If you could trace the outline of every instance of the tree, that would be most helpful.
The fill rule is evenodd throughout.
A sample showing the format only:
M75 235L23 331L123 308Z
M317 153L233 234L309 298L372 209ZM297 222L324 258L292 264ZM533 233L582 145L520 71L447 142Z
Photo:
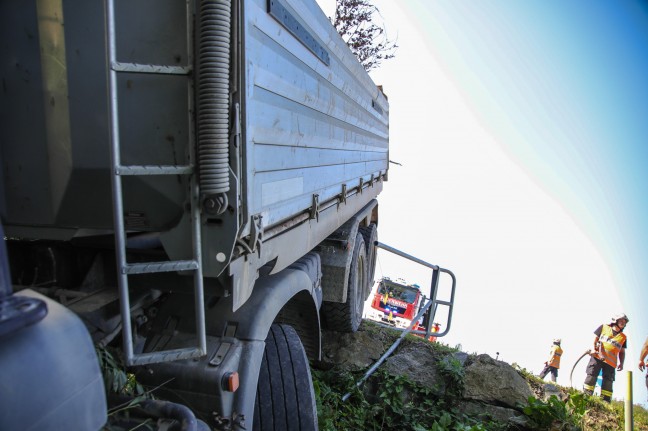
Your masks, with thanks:
M337 31L367 71L378 67L383 60L394 58L397 46L395 42L388 39L385 32L384 26L376 24L374 17L374 13L380 14L379 10L368 0L336 0L336 6L335 19L333 24Z

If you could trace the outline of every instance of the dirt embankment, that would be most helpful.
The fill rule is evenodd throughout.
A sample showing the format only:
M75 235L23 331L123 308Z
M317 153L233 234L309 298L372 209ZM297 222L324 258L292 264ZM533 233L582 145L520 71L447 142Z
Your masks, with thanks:
M391 378L413 384L398 394L397 404L403 406L419 406L423 403L433 403L446 409L451 422L460 420L477 430L623 430L623 411L621 403L605 404L595 397L586 397L579 391L544 382L518 366L494 359L487 355L470 355L439 343L429 343L420 338L407 336L375 373L381 377L370 377L360 390L366 404L363 408L380 409L380 403L390 403L387 396L389 390L384 387ZM326 370L327 376L336 373L351 375L357 380L375 363L400 335L398 331L366 321L354 335L324 331L322 361L314 365L316 369ZM638 405L635 411L634 429L648 431L648 413ZM439 421L444 418L439 413L427 419L437 424L416 422L412 429L456 429L439 427ZM320 400L320 409L327 410L327 400ZM425 399L416 398L419 393L425 393ZM408 423L408 417L399 423Z

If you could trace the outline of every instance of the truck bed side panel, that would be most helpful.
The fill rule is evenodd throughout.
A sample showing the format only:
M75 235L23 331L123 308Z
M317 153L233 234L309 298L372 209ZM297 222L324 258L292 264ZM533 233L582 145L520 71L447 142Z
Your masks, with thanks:
M249 214L263 214L263 226L270 226L304 211L312 205L314 193L323 202L340 194L344 184L349 189L357 186L361 178L365 182L386 172L388 167L388 116L386 100L336 33L314 1L256 0L247 2L244 14L246 85L244 120L246 125L244 161L247 175L246 203ZM313 46L325 53L324 61L312 50Z

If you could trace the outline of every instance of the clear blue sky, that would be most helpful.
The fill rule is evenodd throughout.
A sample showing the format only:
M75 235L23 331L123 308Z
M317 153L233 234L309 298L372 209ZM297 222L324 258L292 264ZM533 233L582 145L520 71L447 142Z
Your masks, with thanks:
M637 367L639 348L648 335L648 288L643 284L648 275L648 7L639 1L560 1L376 0L389 34L400 46L396 56L371 74L375 82L383 85L390 101L390 158L404 164L390 169L390 178L381 197L380 240L454 271L458 278L457 304L452 331L446 342L462 345L468 351L485 352L539 372L553 337L562 337L565 354L559 383L569 386L569 372L576 358L591 345L593 329L621 309L630 316L628 352L625 369L635 372L635 402L646 402L647 394ZM379 274L409 278L383 256ZM625 396L625 375L617 377L615 397ZM573 386L581 387L585 369L576 369Z
M648 274L648 143L648 7L645 2L532 1L446 2L408 1L401 6L439 59L454 75L454 79L484 125L498 138L498 142L552 195L560 202L595 244L609 265L624 303L645 329L648 319L644 311L648 302L648 289L642 283Z

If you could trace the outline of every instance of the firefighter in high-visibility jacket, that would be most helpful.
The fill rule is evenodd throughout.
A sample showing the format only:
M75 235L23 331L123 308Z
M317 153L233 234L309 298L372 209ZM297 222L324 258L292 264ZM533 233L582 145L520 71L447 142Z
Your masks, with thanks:
M625 358L625 350L627 346L627 338L623 331L629 321L628 317L624 314L618 314L613 317L609 325L604 324L597 328L594 332L596 336L594 340L594 349L591 353L591 357L586 370L587 375L584 384L584 393L592 395L595 388L597 377L602 369L602 376L601 395L603 400L608 402L611 401L613 390L613 383L615 379L615 369L619 371L623 370L623 365Z
M558 370L560 367L560 360L563 353L561 346L561 339L554 339L549 358L545 363L545 367L544 368L539 375L541 379L545 378L547 374L551 373L551 381L555 383L558 375Z

